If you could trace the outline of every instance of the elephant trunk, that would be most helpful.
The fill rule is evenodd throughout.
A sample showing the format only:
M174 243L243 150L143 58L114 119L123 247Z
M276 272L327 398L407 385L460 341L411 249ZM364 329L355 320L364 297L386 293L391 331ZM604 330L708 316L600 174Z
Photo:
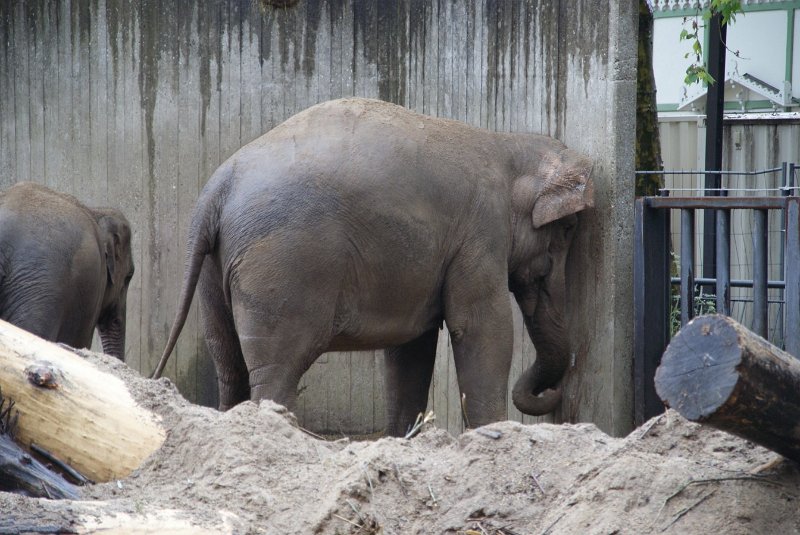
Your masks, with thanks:
M512 399L516 407L524 414L539 416L552 412L561 401L561 390L558 384L565 374L569 364L570 352L563 312L563 305L565 301L563 271L558 281L552 281L539 293L538 302L533 315L525 315L525 324L536 350L536 359L533 365L529 367L517 381L512 392Z
M124 361L125 349L126 321L125 311L113 313L98 323L98 331L101 341L104 353L112 356Z

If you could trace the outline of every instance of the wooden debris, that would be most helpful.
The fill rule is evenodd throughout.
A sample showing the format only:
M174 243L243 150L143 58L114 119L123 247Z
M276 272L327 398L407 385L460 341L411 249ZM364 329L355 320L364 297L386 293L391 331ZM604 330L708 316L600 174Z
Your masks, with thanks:
M477 433L495 440L502 438L502 433L498 431L490 429L483 428L475 429Z
M718 315L697 317L680 330L667 347L655 376L656 391L666 405L674 409L689 420L706 424L749 440L783 455L795 461L800 461L800 443L796 431L796 422L800 420L800 360L784 352L748 330L729 317Z

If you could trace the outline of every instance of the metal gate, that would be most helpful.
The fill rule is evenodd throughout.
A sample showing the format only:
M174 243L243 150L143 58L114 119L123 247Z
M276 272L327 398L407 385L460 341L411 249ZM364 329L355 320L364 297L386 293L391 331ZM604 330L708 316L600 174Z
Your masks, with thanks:
M753 172L714 171L723 178L723 187L715 191L706 190L707 196L681 196L682 188L663 189L660 196L638 198L635 205L634 290L634 418L637 425L665 410L654 389L654 375L671 335L671 324L684 326L698 311L698 296L710 293L714 299L704 303L716 313L731 315L732 292L744 288L752 290L752 309L743 323L754 332L767 339L770 327L768 309L771 303L779 304L772 331L781 333L780 339L771 341L792 355L800 356L800 197L797 193L798 164L784 163L781 167ZM731 217L743 211L750 213L751 248L747 251L751 267L748 278L731 278ZM703 238L705 247L713 247L716 259L715 277L697 277L695 221L699 211L714 210L715 232ZM780 225L779 258L779 278L770 280L767 267L770 213L775 214ZM731 177L757 177L773 174L782 186L771 190L730 187ZM675 254L670 229L673 212L679 213L679 254ZM640 171L668 175L694 174L705 175L713 172L699 171ZM756 190L763 193L758 196L751 195Z

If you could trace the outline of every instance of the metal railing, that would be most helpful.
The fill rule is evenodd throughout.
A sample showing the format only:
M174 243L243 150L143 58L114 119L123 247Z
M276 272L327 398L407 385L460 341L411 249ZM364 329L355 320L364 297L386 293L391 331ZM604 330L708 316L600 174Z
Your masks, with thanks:
M684 188L662 189L661 196L637 198L635 211L634 284L634 394L635 420L637 424L663 411L663 405L655 392L653 377L670 337L671 315L675 313L671 292L673 284L679 287L680 325L684 325L696 314L695 298L698 289L710 290L714 295L715 312L731 316L732 288L752 288L752 317L747 328L767 339L769 324L768 309L770 302L782 303L781 318L782 347L791 354L800 356L800 198L797 194L798 165L785 163L781 167L751 172L713 171L725 177L779 174L780 186L776 188L737 188L727 185L712 192L712 196L671 196L688 191ZM731 279L731 213L740 210L752 211L752 238L751 279ZM714 210L715 278L695 276L696 259L695 218L697 210ZM779 252L782 280L769 280L768 249L769 215L770 211L780 211L782 237ZM680 254L673 260L670 215L674 210L680 214ZM707 175L707 171L645 171L640 174L690 174ZM769 289L782 292L782 299L769 299ZM753 196L753 192L762 192L762 196ZM680 276L673 276L675 266Z

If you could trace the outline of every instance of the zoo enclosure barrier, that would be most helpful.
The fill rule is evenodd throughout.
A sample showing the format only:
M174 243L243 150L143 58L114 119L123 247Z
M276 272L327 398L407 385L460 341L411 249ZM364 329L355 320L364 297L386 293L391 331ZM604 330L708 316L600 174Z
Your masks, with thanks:
M684 325L699 312L714 312L732 316L756 333L795 356L800 356L800 197L797 193L800 164L784 163L780 167L752 172L718 171L637 171L637 174L659 174L672 178L689 175L700 177L713 173L721 176L722 188L706 192L706 196L683 196L686 191L695 192L701 188L666 187L656 196L638 198L635 203L634 291L634 418L637 426L665 409L655 390L654 376L673 331ZM707 243L715 252L715 277L696 277L697 242L709 238L695 232L696 211L714 210L715 234L713 243ZM732 235L736 251L743 251L748 264L736 266L732 277L731 252ZM769 313L770 304L776 308L771 331ZM733 231L733 221L746 232L737 235ZM672 211L679 212L678 224L671 219ZM770 236L770 220L779 230ZM746 188L735 182L744 179ZM770 267L768 259L777 257ZM751 240L742 239L749 232Z

